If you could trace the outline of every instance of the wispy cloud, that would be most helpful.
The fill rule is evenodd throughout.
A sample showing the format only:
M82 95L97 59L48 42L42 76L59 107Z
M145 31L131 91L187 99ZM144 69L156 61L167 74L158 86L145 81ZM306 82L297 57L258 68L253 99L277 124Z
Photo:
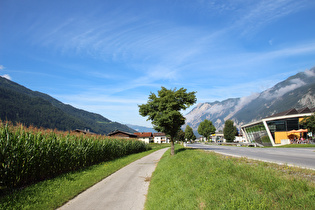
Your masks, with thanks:
M313 52L315 48L314 44L284 49L271 52L257 52L249 53L227 48L223 45L225 36L230 32L231 28L238 29L245 31L250 31L252 27L259 28L264 26L303 7L302 3L294 3L297 1L271 1L269 0L258 3L249 3L246 11L237 11L238 19L228 27L210 33L196 26L185 26L161 20L154 20L147 17L143 14L132 14L128 13L123 17L118 13L112 12L102 17L102 19L80 17L70 18L59 25L55 25L52 29L45 29L47 32L40 42L49 47L53 46L64 54L85 56L89 56L96 59L101 59L105 62L113 62L120 63L144 74L138 81L144 80L148 77L155 76L156 69L160 69L162 74L156 78L163 80L166 79L172 80L180 75L184 71L189 68L204 73L212 69L235 67L234 68L249 66L250 62L255 63L258 61L263 62L268 59L306 53ZM218 4L222 10L230 11L237 10L237 4L229 0L227 4ZM243 5L248 3L247 1L239 2Z
M305 85L305 82L300 79L293 79L291 80L290 81L291 84L290 84L274 91L271 89L266 90L261 96L266 99L269 100L276 98L278 98L289 92Z
M241 35L245 36L254 34L262 28L271 23L277 21L282 18L291 14L298 12L302 9L306 7L305 1L301 1L289 0L285 1L281 0L265 0L259 1L253 3L252 1L248 2L249 6L244 8L248 11L241 10L246 14L242 16L233 24L233 28L241 30Z
M306 76L311 77L315 77L315 71L310 69L309 70L305 70L304 73Z
M285 79L281 73L285 72L291 75L306 67L315 54L315 40L311 35L300 37L289 36L274 26L287 18L295 18L292 14L304 20L306 16L312 17L309 6L314 4L307 0L268 0L254 1L250 0L172 1L106 1L96 0L93 4L80 2L75 2L77 7L73 7L74 1L41 3L28 2L27 4L11 3L11 8L18 8L16 15L17 19L7 19L7 29L18 38L18 44L11 41L9 47L16 45L11 51L12 58L18 57L27 63L27 69L23 63L14 64L17 71L0 71L14 76L28 75L28 82L49 79L51 84L62 84L54 87L44 87L56 90L55 94L61 93L59 97L63 101L79 105L104 112L115 107L135 107L139 103L144 103L149 93L157 91L162 85L168 88L184 87L192 91L197 91L198 102L206 102L243 97L237 109L254 98L253 92L260 92ZM312 24L303 24L304 34L313 34ZM307 63L293 65L291 60L307 60ZM288 88L293 88L296 83L292 83ZM307 15L299 16L305 10ZM284 94L286 88L278 92ZM61 3L64 9L59 11ZM284 29L291 30L284 24ZM275 37L268 34L278 34ZM42 82L41 86L48 86ZM310 76L313 72L307 72ZM71 8L68 13L67 8Z

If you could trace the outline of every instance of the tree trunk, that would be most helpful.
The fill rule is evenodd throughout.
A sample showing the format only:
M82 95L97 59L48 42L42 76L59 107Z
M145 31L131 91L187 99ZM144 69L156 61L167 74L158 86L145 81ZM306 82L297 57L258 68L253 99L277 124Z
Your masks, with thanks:
M174 149L174 140L172 136L171 139L171 155L173 156L175 154Z

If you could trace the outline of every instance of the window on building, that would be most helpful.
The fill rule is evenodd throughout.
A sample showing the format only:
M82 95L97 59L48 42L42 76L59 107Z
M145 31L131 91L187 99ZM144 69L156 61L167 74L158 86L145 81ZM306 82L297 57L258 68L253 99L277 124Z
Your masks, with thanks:
M246 134L247 132L247 136L249 140L249 141L254 142L261 144L265 146L270 146L272 145L270 141L270 139L264 126L263 123L261 123L251 126L245 128Z
M299 123L298 118L295 118L291 119L287 119L287 131L296 130L300 129L299 128Z

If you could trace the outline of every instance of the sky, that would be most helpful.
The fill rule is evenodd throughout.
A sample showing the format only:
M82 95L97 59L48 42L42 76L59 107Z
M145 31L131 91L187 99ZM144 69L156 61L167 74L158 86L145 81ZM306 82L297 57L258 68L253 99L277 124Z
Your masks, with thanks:
M188 92L196 91L197 103L220 101L230 98L247 97L267 89L295 74L315 66L315 1L311 0L207 0L88 0L27 0L0 0L0 75L20 84L32 90L48 94L62 102L84 110L100 114L110 120L122 123L152 127L150 122L140 115L138 105L146 103L151 92L156 93L162 86L171 89L185 87ZM187 113L192 107L182 113Z

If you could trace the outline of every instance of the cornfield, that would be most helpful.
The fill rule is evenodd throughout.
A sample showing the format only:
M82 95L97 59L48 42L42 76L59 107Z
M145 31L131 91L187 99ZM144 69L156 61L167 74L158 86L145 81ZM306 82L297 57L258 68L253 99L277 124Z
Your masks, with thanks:
M13 126L6 124L0 122L0 190L11 189L31 184L43 180L55 177L64 173L81 169L91 165L118 158L127 155L144 151L150 148L143 142L135 140L119 139L115 139L102 136L82 135L75 135L68 133L25 128L22 126Z

